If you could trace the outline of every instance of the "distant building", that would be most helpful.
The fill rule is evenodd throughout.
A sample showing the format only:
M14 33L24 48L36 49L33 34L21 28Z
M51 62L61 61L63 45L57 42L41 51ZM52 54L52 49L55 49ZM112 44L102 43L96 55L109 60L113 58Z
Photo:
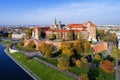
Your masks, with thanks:
M38 26L34 28L32 32L32 38L39 40L39 37L45 36L45 31L49 29L49 27L42 27Z
M24 33L19 34L15 33L12 34L12 39L21 39L27 35Z

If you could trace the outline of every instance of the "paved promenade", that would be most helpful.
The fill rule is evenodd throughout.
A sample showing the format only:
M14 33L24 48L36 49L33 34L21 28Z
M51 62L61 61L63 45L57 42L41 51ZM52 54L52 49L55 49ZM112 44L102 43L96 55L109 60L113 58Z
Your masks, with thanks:
M63 71L61 70L57 67L52 64L49 63L39 58L35 57L37 54L37 56L41 56L43 55L39 52L28 52L21 50L19 50L19 51L27 56L31 57L34 56L33 58L37 61L46 65L52 68L54 68L54 69L63 73L76 79L77 80L77 75L74 74L68 71ZM13 44L12 48L17 49Z

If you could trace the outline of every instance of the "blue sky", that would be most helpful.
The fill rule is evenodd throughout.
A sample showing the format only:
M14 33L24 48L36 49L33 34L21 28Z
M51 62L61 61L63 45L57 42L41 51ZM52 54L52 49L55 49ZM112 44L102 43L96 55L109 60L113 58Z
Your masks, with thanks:
M83 23L89 20L90 20L94 23L98 25L112 24L116 24L116 25L120 24L120 0L0 0L0 24L11 24L15 25L28 24L35 24L46 25L50 25L53 23L55 16L58 22L59 20L63 21L61 22L66 24L71 23Z

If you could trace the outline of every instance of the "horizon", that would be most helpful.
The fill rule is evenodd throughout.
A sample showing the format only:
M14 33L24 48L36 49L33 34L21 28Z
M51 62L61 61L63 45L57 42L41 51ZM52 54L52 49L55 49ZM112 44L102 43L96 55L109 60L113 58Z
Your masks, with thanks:
M4 0L0 1L0 12L1 10L0 17L0 25L52 25L56 17L57 21L61 21L63 24L76 23L84 23L90 20L91 21L95 24L98 25L120 25L119 21L118 20L120 17L120 1L118 0L105 0L107 1L101 0L102 1L96 0L90 0L92 1L86 0L83 1L79 0L68 0L70 1L62 0L58 1L54 0L48 0L44 1L36 0L19 0L21 1L15 0Z

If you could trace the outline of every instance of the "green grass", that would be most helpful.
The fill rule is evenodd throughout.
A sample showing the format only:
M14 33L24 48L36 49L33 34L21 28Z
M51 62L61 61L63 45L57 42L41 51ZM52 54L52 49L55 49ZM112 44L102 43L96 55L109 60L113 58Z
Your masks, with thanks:
M19 45L19 44L18 42L16 46L15 44L15 47L21 50L27 51L28 52L32 52L36 51L36 50L32 48L22 47L25 45Z
M10 42L11 41L4 40L0 40L0 44L3 45L8 46Z
M88 66L84 65L83 64L80 68L76 66L75 66L70 69L70 73L71 72L78 75L83 74L87 74L88 70L89 70Z
M41 80L74 80L74 79L68 76L67 76L64 74L58 71L43 64L36 61L37 60L31 59L26 59L28 58L24 55L20 53L13 53L15 54L11 54L11 55L25 66L39 77L40 77Z
M58 61L57 60L57 59L48 58L44 58L39 56L38 58L43 60L47 62L56 66L57 66Z
M99 68L99 73L98 80L111 80L115 80L115 73L112 73L114 74L104 72L103 70ZM105 75L105 79L104 78Z

